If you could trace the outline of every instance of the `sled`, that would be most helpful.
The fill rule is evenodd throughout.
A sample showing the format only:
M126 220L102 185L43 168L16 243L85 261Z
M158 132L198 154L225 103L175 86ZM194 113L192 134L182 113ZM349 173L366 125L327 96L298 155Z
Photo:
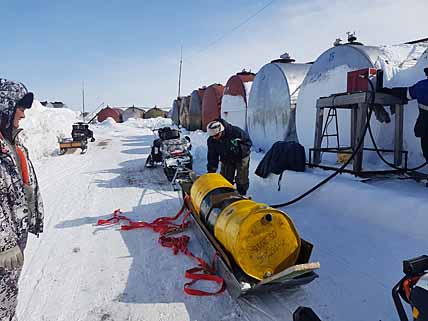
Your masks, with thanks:
M309 260L312 252L313 246L310 242L301 239L301 250L296 265L290 267L261 281L253 278L247 275L242 271L223 247L208 230L194 210L190 201L186 201L186 206L191 210L190 219L196 238L201 245L206 256L210 258L216 258L213 263L215 267L216 274L225 280L227 290L234 299L247 294L258 292L271 291L299 286L310 283L319 276L314 271L320 268L319 262L310 263ZM191 182L185 181L181 184L183 195L190 195Z
M82 154L86 153L87 149L87 141L84 140L80 141L74 141L70 138L67 138L59 140L59 155L64 155L68 150L81 148L81 154Z

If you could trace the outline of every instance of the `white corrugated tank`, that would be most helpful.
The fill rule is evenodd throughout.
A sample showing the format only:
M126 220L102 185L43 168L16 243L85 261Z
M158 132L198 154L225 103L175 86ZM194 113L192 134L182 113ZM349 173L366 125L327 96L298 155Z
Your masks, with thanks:
M347 72L365 68L375 68L384 70L384 85L388 87L395 76L409 68L408 61L419 58L421 51L421 47L416 45L407 45L376 47L346 44L330 48L318 57L311 67L305 78L298 98L296 112L296 125L298 140L305 147L307 154L314 143L316 107L316 102L319 97L324 97L336 93L347 92ZM390 115L392 121L388 124L383 124L377 121L373 112L371 125L377 144L381 148L393 148L393 134L394 116ZM338 114L340 141L341 146L350 146L350 111L339 110ZM378 163L378 157L373 152L365 160L374 163ZM373 146L367 134L365 142L366 147ZM405 108L405 122L409 121L408 108ZM414 149L414 146L409 146L405 144L404 149ZM330 140L330 147L336 146L335 141ZM334 132L334 125L330 130ZM390 113L389 108L385 109Z
M280 60L264 65L256 75L250 91L247 114L247 124L248 132L255 148L259 150L267 151L275 142L284 140L291 141L296 141L296 136L294 118L294 112L300 86L304 79L310 67L308 64L290 63L279 62Z
M254 82L255 74L244 70L230 77L225 85L221 108L221 118L225 119L229 123L247 131L247 104L253 81Z

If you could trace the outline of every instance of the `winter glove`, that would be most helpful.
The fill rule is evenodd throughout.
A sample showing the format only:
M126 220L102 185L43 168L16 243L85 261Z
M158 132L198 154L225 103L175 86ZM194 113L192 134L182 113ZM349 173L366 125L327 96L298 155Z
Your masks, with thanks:
M10 249L0 253L0 268L4 268L10 270L16 269L22 267L24 262L24 257L22 252L18 245L16 245L16 246Z
M240 138L230 139L230 151L235 155L240 157L241 155L241 150L240 146L241 140Z
M241 143L241 139L240 138L236 138L234 139L233 139L230 141L233 146L238 147L240 144Z
M378 104L373 104L372 107L374 111L376 119L380 122L383 123L390 123L391 121L390 117L388 113L383 106Z

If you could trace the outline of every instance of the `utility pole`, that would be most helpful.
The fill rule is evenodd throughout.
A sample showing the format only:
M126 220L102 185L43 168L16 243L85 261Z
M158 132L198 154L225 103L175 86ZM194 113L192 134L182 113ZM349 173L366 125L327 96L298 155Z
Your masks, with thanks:
M85 122L85 98L84 85L84 81L82 81L82 112L83 122Z
M182 50L183 48L181 44L180 64L179 67L179 72L178 89L178 97L180 97L181 87L181 83L182 67Z

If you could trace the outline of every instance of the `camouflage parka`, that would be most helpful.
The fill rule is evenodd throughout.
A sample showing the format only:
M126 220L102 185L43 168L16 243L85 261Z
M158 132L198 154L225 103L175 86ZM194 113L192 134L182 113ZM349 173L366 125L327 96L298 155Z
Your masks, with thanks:
M8 141L0 135L0 252L10 249L17 245L19 240L29 232L38 236L43 230L43 206L36 175L32 164L28 156L28 151L19 141L17 137L19 130L14 136L12 143ZM24 155L27 163L28 173L28 184L23 183L21 162L15 147L20 148Z

